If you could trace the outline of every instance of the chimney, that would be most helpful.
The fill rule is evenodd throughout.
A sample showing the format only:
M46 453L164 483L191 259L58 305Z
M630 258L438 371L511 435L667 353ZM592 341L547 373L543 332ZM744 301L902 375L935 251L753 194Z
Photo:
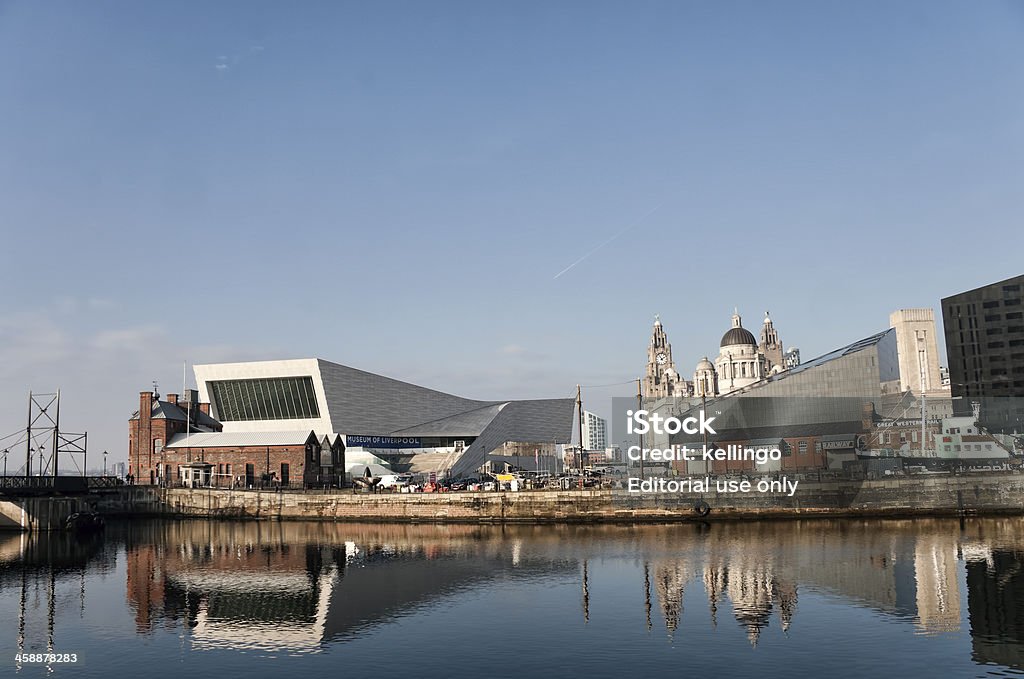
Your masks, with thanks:
M210 413L210 403L199 403L198 405L199 411L207 415L211 414Z
M140 402L139 413L140 423L144 426L149 426L151 421L153 398L153 393L149 391L140 392Z
M178 404L178 394L167 394L166 397L167 402L176 405Z
M152 450L152 410L154 393L149 391L140 392L140 401L135 465L133 472L141 481L141 470L150 465Z
M863 430L867 432L871 432L873 428L876 414L874 407L874 403L870 401L862 403L861 416L862 419L861 424Z

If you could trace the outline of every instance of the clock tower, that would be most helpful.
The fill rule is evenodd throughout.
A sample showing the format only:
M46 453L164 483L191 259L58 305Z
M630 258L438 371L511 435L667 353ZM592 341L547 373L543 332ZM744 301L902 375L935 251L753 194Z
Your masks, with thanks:
M644 380L644 397L653 398L683 397L688 396L688 386L685 380L677 372L672 356L672 349L663 328L660 318L656 315L651 339L648 349L648 357L646 373Z

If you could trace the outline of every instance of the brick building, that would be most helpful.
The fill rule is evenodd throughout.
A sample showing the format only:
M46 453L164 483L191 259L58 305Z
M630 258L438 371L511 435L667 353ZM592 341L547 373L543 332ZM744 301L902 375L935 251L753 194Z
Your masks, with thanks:
M849 433L825 434L814 432L812 428L786 431L781 428L777 434L761 438L743 438L741 432L734 432L708 442L709 447L727 450L732 446L741 449L745 448L764 449L779 448L782 458L777 462L759 466L752 460L733 459L709 461L701 461L700 444L688 443L691 448L695 445L697 452L690 455L697 460L689 462L679 460L672 462L672 467L680 474L746 474L788 472L807 472L841 468L842 462L856 458L855 450L858 434L851 426Z
M140 408L129 421L129 471L138 485L180 485L184 482L203 486L248 488L267 487L303 487L325 485L339 487L344 484L345 445L338 434L319 437L312 431L223 432L221 423L210 416L208 403L198 403L197 392L189 391L184 402L171 393L164 402L155 393L145 392L140 393Z
M217 432L175 436L165 449L167 468L174 470L187 465L202 463L206 468L203 486L248 488L263 487L298 487L324 485L340 486L343 479L343 473L337 474L334 469L344 469L344 446L339 436L319 438L311 429L304 434L299 431L267 432ZM181 474L176 474L171 478L181 478Z
M167 442L175 436L189 431L194 433L222 431L220 423L210 416L209 403L198 403L198 392L187 389L182 398L175 394L168 394L165 400L160 400L158 393L146 391L140 393L139 408L129 419L129 473L137 484L155 485L162 470L161 464Z

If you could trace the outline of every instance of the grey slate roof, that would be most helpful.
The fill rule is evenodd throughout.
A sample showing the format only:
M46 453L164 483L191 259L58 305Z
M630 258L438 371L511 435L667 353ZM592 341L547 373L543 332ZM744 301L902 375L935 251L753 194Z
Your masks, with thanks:
M188 415L188 411L178 405L165 401L156 400L152 402L151 417L154 419L164 419L185 422ZM192 412L195 426L216 427L221 425L216 419L198 409L193 409ZM138 418L138 412L136 409L133 413L130 419L134 420Z
M304 445L311 435L316 438L312 431L291 430L293 431L261 432L208 432L193 433L187 436L183 434L178 434L171 438L165 448L200 448L262 446Z

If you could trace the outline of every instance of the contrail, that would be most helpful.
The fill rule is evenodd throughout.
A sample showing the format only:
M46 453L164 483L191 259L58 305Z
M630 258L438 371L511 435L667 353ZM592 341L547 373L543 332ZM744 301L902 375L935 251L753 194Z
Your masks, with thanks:
M604 241L600 243L554 276L552 280L556 280L595 253L620 237L630 230L642 223L664 205L663 200L637 220L629 224L623 229Z

